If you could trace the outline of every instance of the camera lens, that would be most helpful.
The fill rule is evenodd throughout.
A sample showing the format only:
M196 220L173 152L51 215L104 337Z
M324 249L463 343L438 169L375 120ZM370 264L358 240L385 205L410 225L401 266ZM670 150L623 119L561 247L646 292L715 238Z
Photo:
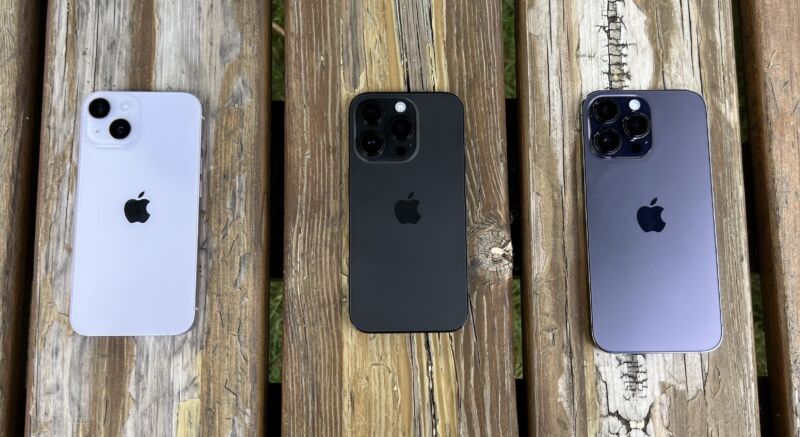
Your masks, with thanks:
M607 123L616 119L619 113L619 107L613 100L607 99L599 99L592 104L592 113L595 119L603 123Z
M645 115L638 113L630 115L624 119L623 126L627 134L634 138L646 135L650 129L650 121Z
M120 140L128 137L131 131L131 127L130 123L126 120L122 119L117 119L112 122L109 128L109 132L113 138Z
M374 125L378 123L382 119L384 112L381 103L374 101L365 101L359 108L359 115L362 120L366 123L370 125Z
M90 115L95 118L101 119L105 117L109 114L110 110L110 103L106 99L102 98L98 98L91 101L88 108Z
M618 132L613 129L602 129L595 134L593 140L596 151L603 155L610 155L615 153L619 148L621 144L621 138Z
M414 126L412 122L409 118L405 117L397 117L392 120L389 125L389 132L392 136L394 138L399 141L404 141L411 137L414 130Z
M360 137L358 144L360 149L363 154L369 157L374 157L380 154L383 149L384 144L383 140L380 135L373 132L367 132Z

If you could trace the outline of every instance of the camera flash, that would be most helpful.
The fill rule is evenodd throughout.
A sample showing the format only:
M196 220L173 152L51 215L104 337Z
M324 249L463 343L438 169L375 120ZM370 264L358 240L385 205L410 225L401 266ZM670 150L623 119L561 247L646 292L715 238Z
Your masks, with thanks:
M631 99L629 102L629 108L633 111L637 111L640 109L641 105L641 103L636 99Z
M124 112L126 112L131 109L129 108L131 107L130 103L126 102L123 102L121 106L121 110Z
M401 113L405 112L406 108L407 108L405 103L401 101L397 101L394 107L396 111L396 112Z

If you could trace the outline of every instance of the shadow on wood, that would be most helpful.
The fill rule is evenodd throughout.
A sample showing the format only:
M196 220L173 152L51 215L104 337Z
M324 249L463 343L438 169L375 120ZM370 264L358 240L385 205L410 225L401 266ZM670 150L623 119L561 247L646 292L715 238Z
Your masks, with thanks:
M44 2L35 1L9 0L2 3L3 35L0 41L0 146L0 237L0 341L0 435L16 435L22 433L24 406L26 353L31 272L34 212L36 189L36 162L38 158L38 137L41 103L41 66L44 55L42 44L43 17Z

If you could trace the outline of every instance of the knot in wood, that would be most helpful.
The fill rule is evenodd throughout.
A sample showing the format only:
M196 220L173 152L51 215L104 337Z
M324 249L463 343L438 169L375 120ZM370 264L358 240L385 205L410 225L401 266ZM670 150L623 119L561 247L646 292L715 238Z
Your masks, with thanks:
M507 232L496 228L484 228L471 233L470 244L472 254L471 258L470 267L478 273L482 275L489 273L501 277L511 276L513 272L513 248L511 240Z

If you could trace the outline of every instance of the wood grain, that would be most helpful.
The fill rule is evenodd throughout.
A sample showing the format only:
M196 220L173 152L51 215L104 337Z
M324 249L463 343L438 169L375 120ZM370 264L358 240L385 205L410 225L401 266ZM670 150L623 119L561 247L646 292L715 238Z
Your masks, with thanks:
M506 171L500 2L345 0L328 1L294 0L287 2L287 93L286 126L285 297L283 391L283 432L288 436L479 435L513 436L517 434L510 303L511 259ZM360 92L387 91L450 91L461 97L466 108L469 287L472 313L464 328L454 333L402 335L366 335L352 327L348 313L348 286L347 109L350 99Z
M24 410L24 379L30 276L30 266L35 182L34 176L40 103L40 66L43 55L40 50L41 3L37 1L3 0L0 4L0 96L0 206L0 301L0 405L0 435L14 435L20 433L23 422L20 418Z
M730 4L726 2L576 1L518 0L517 47L523 205L522 279L525 365L530 435L696 436L700 435L751 436L759 433L741 158ZM583 209L579 105L589 91L605 89L685 88L701 92L708 103L725 339L715 352L700 354L611 355L594 348L590 335Z
M261 435L265 426L267 295L267 146L269 95L269 4L257 1L82 1L54 0L48 7L38 203L36 231L26 430L31 435ZM202 101L204 113L200 252L198 310L195 326L185 336L165 337L86 338L73 333L68 322L69 294L79 103L92 90L179 90L193 93Z
M800 82L796 79L800 73L800 4L794 2L758 1L741 1L743 35L746 57L747 106L749 111L750 137L754 167L754 195L756 202L756 222L759 226L758 236L767 346L768 371L772 409L771 416L763 419L772 422L777 435L800 435L800 327L797 320L800 315L800 226L800 137L800 117L797 112L800 99Z

